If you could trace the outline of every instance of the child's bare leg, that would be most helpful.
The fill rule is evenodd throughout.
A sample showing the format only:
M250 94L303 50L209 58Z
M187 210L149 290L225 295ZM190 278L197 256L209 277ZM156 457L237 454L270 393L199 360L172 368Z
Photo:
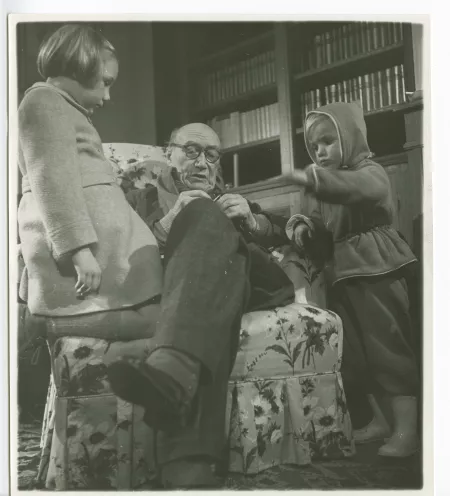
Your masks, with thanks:
M354 431L353 435L356 444L363 444L384 439L390 435L390 427L384 414L378 398L373 394L369 394L367 397L373 413L373 418L369 424L363 428Z

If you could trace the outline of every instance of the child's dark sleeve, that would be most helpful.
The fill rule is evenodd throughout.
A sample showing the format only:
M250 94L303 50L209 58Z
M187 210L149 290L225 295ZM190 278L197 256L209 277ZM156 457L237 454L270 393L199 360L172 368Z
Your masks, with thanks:
M267 248L279 246L288 243L285 231L287 220L287 218L282 216L263 211L258 204L249 202L250 209L254 216L258 225L258 229L252 236L257 243Z
M371 162L358 170L330 170L313 166L307 169L307 173L309 181L307 188L313 191L315 195L319 200L335 204L352 204L364 202L376 203L385 198L389 191L390 185L389 178L381 165Z

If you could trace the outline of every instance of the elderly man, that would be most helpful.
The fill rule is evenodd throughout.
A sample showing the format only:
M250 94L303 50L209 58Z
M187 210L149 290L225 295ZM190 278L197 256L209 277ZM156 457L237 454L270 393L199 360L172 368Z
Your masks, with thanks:
M168 149L169 168L158 178L157 185L128 193L129 202L152 230L164 255L164 285L160 305L161 309L153 350L143 362L124 358L109 366L110 382L116 394L126 400L145 407L145 421L159 433L157 457L165 487L202 487L213 485L214 478L210 466L221 458L225 444L225 418L227 385L238 347L241 316L246 311L284 305L294 301L294 289L292 283L263 247L276 246L287 242L284 220L262 212L260 208L236 194L222 193L219 171L220 155L220 140L214 131L205 124L188 124L172 134Z

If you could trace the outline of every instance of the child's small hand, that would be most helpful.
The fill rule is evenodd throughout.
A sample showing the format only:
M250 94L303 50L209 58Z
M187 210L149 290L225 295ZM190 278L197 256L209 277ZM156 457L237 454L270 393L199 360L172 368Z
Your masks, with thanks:
M311 238L312 234L310 229L308 225L304 223L300 223L295 227L294 234L294 240L296 245L301 248L304 246L305 239L306 237Z
M75 253L72 258L78 278L75 287L78 296L84 297L90 292L96 292L99 288L101 280L101 269L97 261L89 248L82 248Z

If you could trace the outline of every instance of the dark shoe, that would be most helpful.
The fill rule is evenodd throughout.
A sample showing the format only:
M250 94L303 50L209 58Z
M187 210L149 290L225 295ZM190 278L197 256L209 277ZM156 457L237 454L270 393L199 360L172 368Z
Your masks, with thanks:
M165 489L218 489L221 484L219 479L214 475L211 461L206 458L200 457L192 457L171 462L162 466L161 471L161 479Z
M124 358L109 365L107 371L112 390L117 396L130 403L142 406L146 410L144 420L152 428L163 431L172 431L177 428L183 428L188 422L192 408L192 399L179 383L168 374L148 364L147 362Z

